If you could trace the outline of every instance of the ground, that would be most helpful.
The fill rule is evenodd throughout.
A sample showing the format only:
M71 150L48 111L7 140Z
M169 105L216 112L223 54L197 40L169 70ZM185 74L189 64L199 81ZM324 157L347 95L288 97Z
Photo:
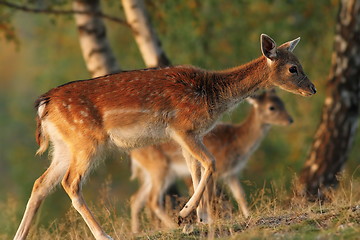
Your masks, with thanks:
M91 202L90 207L106 232L115 239L134 239L138 240L159 239L265 239L360 239L360 200L359 181L349 178L343 178L337 189L329 193L327 201L308 201L304 198L293 193L293 188L287 189L272 187L272 189L262 188L249 196L251 215L247 220L237 210L233 200L223 193L217 203L214 211L217 218L211 226L200 224L190 224L191 220L185 222L176 229L164 229L159 222L150 217L148 211L144 212L141 217L143 232L135 235L131 233L130 228L129 208L128 204L121 204L108 194L99 194L99 200ZM65 217L60 217L44 224L41 220L41 211L30 232L28 239L74 239L78 240L85 239L94 239L84 221L74 209L70 208ZM18 206L14 199L9 198L7 202L0 204L0 210L2 217L0 232L0 239L12 239L21 217L16 214L23 206ZM177 198L175 203L177 209L171 210L170 197L168 197L166 203L175 221L179 210L186 201L187 197ZM185 228L188 233L183 233Z

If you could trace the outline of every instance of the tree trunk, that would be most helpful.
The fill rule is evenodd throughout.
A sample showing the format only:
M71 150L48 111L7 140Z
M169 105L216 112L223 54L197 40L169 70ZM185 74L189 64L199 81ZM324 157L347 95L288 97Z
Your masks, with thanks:
M75 14L75 21L78 29L80 45L82 50L83 55L87 68L93 77L101 76L107 74L119 72L120 70L119 66L114 56L109 43L106 36L106 29L104 24L102 18L91 15L79 14ZM73 3L73 10L78 11L91 11L95 12L100 11L100 5L99 0L75 0Z
M161 46L160 42L150 22L143 0L122 0L122 3L128 23L131 27L135 38L145 63L147 67L151 67L166 66L170 65L170 62L163 50Z
M329 76L325 101L322 112L321 122L316 132L312 146L307 160L300 176L300 182L304 184L304 189L308 197L324 198L325 189L337 186L337 175L342 169L348 157L358 125L359 106L360 96L360 0L341 0L336 29L332 65Z

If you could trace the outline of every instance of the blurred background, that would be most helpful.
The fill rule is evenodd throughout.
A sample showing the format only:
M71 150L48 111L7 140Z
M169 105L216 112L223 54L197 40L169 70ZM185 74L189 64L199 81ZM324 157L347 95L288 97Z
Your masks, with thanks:
M289 190L293 179L303 167L319 122L325 95L325 88L331 64L336 18L339 0L298 1L288 0L243 0L239 1L223 0L203 0L171 1L144 1L152 23L162 43L162 47L173 64L191 64L205 69L218 70L241 65L261 55L259 37L262 32L270 35L278 44L301 37L301 41L294 52L299 58L308 76L317 87L318 93L310 98L305 98L278 90L295 122L289 127L273 127L259 149L252 157L241 178L250 199L251 193L262 187L277 184ZM37 149L34 134L36 128L34 102L38 96L56 86L74 80L91 78L82 57L76 26L72 15L51 15L30 13L0 6L0 29L4 30L0 36L0 202L2 207L10 203L14 204L11 216L19 220L23 212L34 182L48 168L49 162L47 153L40 157L34 155ZM130 171L130 162L125 154L112 153L93 173L84 187L84 195L88 202L95 202L106 186L120 210L127 215L129 197L136 189L137 183L129 181ZM146 67L129 28L121 24L104 20L107 28L108 39L122 70L138 69ZM47 198L42 208L39 222L44 225L50 224L53 219L63 216L70 206L70 200L60 187ZM355 170L360 161L360 137L357 133L345 170L350 174L360 175ZM120 1L108 1L101 2L103 13L125 19L124 13ZM243 103L232 112L225 115L223 121L240 122L248 112L249 107L247 103ZM53 2L53 6L66 9L71 7L70 1L59 0ZM46 5L45 1L33 1L38 8ZM5 211L0 216L0 225L6 222ZM7 226L9 231L15 231L17 226ZM21 4L28 1L12 1Z

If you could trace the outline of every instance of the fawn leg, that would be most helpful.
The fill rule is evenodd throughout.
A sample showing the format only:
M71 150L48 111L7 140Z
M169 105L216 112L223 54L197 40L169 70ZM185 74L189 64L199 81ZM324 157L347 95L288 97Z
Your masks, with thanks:
M145 205L145 204L148 200L151 188L151 185L145 180L141 181L141 186L136 193L131 196L131 201L130 199L131 205L131 224L132 232L137 234L140 230L140 224L139 215L141 210Z
M166 227L170 228L174 228L177 226L176 225L169 215L165 212L163 204L163 199L164 193L167 189L169 181L166 175L164 177L161 173L156 176L152 176L152 188L150 193L149 204L151 209Z
M249 211L247 206L247 202L245 198L245 194L240 182L236 176L232 176L228 178L226 182L229 187L239 206L245 218L249 217Z

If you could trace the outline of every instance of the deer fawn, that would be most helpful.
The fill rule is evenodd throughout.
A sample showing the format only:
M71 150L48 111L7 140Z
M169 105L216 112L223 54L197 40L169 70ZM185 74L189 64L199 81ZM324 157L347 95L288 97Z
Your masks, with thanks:
M216 160L216 167L215 178L223 180L230 189L245 217L249 217L249 213L246 201L244 197L244 192L238 179L239 172L244 168L249 158L258 147L272 125L290 125L293 121L291 117L286 110L282 101L273 91L266 92L256 97L248 97L249 101L253 106L250 114L242 124L230 125L232 124L219 124L209 133L203 139L204 143L207 148L214 156ZM150 146L133 150L130 154L132 163L132 175L131 179L140 178L140 188L131 198L132 232L138 232L140 225L138 216L143 206L148 201L148 205L155 214L166 226L171 227L175 225L171 219L164 211L161 204L163 196L168 186L178 177L188 177L190 173L186 166L186 162L182 156L181 149L175 142L171 141L160 145Z
M14 239L24 239L28 233L31 222L41 203L55 185L61 182L64 189L71 199L73 207L80 213L96 239L111 239L102 229L87 206L82 195L82 185L91 168L96 166L108 146L115 146L124 151L172 139L180 145L191 169L195 192L181 211L180 216L185 217L197 207L207 184L215 170L215 160L203 144L202 137L211 129L222 114L258 89L277 86L288 91L306 96L312 95L317 91L304 73L301 65L292 51L299 42L299 38L277 47L275 41L263 33L261 39L262 56L251 62L229 70L221 71L208 71L189 66L182 66L142 70L128 71L87 80L71 82L52 89L36 100L37 116L37 142L39 146L37 153L41 155L47 148L50 141L52 145L52 160L48 169L35 182L21 222ZM202 175L198 174L202 166Z

